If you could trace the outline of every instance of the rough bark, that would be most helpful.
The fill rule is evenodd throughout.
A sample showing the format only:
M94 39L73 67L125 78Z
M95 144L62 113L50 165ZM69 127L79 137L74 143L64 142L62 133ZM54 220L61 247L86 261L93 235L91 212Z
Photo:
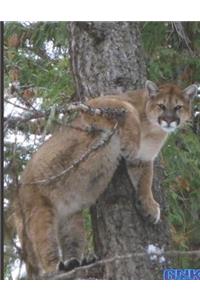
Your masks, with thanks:
M77 94L80 99L91 98L104 94L115 94L130 89L142 87L145 81L145 68L144 59L139 39L139 32L137 24L130 22L74 22L69 25L71 36L70 47L70 51L72 66Z
M146 71L144 59L144 54L141 45L139 27L136 22L73 22L69 24L70 38L70 52L73 72L77 93L79 100L90 98L104 94L114 94L143 87L146 79ZM99 199L96 206L92 208L92 222L93 226L95 250L98 256L103 259L128 253L143 252L149 244L156 244L166 249L169 245L169 228L166 217L166 209L164 193L161 187L162 177L162 171L160 166L156 166L156 173L154 183L154 193L155 199L161 204L162 218L159 225L151 225L140 217L136 210L134 205L135 199L134 191L127 174L125 163L122 161L107 189ZM158 279L162 278L162 265L158 263L152 263L148 259L136 256L120 261L117 260L104 266L102 278L107 279Z

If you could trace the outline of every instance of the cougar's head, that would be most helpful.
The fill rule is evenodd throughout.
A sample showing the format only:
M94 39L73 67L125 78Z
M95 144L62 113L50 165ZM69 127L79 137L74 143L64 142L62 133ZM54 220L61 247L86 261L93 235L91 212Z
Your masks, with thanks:
M182 91L177 85L169 84L163 85L159 87L154 83L150 81L147 81L145 87L147 99L146 108L146 114L149 121L156 125L161 127L165 132L172 132L179 126L185 123L191 116L191 101L197 94L197 87L194 83Z

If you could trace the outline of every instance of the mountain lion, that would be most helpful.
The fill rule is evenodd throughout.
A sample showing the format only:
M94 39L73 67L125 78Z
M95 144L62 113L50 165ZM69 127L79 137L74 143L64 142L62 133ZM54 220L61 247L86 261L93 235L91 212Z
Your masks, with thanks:
M163 145L169 133L174 131L188 120L191 114L191 100L197 93L197 85L191 85L182 91L177 85L168 84L157 87L152 81L147 81L144 89L111 96L103 96L89 100L86 104L92 108L125 110L124 117L119 119L104 116L92 115L82 112L73 122L71 127L63 127L39 148L27 165L21 176L16 206L16 224L29 276L33 278L41 274L56 271L57 269L70 270L70 263L64 263L69 257L74 257L73 263L80 258L80 253L70 249L70 243L79 248L84 248L84 236L82 220L79 213L82 209L92 206L105 189L112 178L121 158L125 159L129 176L136 191L140 211L144 217L149 217L153 223L158 223L160 216L159 204L155 201L151 190L153 174L153 162ZM107 131L111 133L109 140L94 151L89 151L102 140ZM93 131L81 130L89 127L97 129ZM84 153L89 153L83 160Z

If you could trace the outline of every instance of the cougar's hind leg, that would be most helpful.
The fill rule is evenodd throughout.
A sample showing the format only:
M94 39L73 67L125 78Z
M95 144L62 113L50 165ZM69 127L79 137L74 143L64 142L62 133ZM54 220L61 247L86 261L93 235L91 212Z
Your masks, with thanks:
M33 211L29 222L29 239L31 240L32 246L36 255L36 257L39 263L40 267L42 273L49 273L57 271L57 269L60 259L59 253L59 249L57 237L57 232L56 228L55 217L52 208L46 206L42 206L34 209L36 210Z
M86 244L86 236L84 227L84 223L83 214L80 212L75 214L69 218L68 219L63 217L59 219L58 230L59 241L61 249L62 255L62 259L65 263L65 267L63 267L63 269L68 270L73 269L73 268L78 266L80 263L84 255ZM62 266L61 264L61 268L62 270Z
M30 279L35 279L39 276L40 270L37 259L36 258L35 252L33 250L30 240L27 239L27 237L22 240L22 247L23 251L22 253L22 257L26 265L27 278ZM25 236L25 233L24 234Z

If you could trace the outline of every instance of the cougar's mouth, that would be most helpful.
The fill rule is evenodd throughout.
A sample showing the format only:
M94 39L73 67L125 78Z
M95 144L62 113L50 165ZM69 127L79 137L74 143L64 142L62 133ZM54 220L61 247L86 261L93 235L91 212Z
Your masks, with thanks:
M164 120L160 120L159 124L160 126L165 132L170 133L175 131L178 126L178 125L177 121L167 122Z

